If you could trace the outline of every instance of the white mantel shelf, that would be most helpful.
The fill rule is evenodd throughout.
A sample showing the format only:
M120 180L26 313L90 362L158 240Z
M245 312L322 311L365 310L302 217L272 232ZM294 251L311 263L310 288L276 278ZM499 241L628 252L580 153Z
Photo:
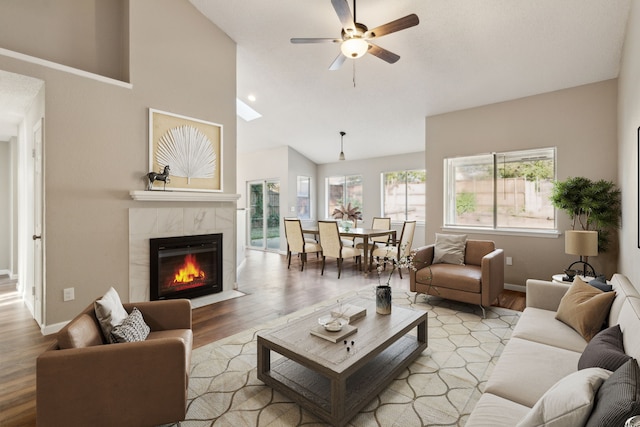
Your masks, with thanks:
M133 200L140 201L178 202L235 202L240 198L240 194L219 193L179 191L137 191L130 191L130 195Z

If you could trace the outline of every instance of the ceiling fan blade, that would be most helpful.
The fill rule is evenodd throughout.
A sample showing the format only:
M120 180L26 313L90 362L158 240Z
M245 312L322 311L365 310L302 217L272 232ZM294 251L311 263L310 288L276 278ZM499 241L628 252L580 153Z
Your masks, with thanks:
M290 41L294 44L315 43L339 43L343 41L344 40L332 38L291 38Z
M347 33L355 31L355 26L353 17L350 9L347 0L330 0L338 16L343 28Z
M368 52L369 53L391 64L397 62L400 58L400 56L396 54L378 46L371 43L369 43L369 47Z
M411 14L375 28L371 30L366 33L365 37L370 39L372 38L379 37L411 27L419 24L419 17L415 14Z
M345 62L346 58L341 52L335 59L332 63L329 68L329 70L334 71L339 69L342 65Z

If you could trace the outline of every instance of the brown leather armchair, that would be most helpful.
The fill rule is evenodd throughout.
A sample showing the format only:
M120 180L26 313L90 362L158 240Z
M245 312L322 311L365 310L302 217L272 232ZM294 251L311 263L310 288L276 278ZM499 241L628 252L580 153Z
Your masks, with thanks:
M464 265L459 265L440 263L432 264L434 255L434 244L421 247L416 250L413 260L414 269L410 269L410 290L417 293L413 301L420 294L432 295L452 300L479 305L482 309L484 317L485 311L484 307L492 304L504 288L504 250L496 249L493 241L467 239L465 250Z
M129 314L135 305L152 331L145 341L114 344L107 344L103 335L92 304L72 320L58 333L56 343L37 358L36 379L37 426L150 426L180 421L185 418L188 380L192 347L192 329L191 305L189 300L166 300L123 304Z

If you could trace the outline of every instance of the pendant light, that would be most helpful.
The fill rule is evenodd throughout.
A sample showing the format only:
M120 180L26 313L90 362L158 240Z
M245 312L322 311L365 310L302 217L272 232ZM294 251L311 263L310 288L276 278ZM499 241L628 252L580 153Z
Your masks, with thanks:
M347 134L343 131L340 131L341 139L341 150L339 155L339 159L340 161L344 161L345 160L345 156L343 150L343 137Z

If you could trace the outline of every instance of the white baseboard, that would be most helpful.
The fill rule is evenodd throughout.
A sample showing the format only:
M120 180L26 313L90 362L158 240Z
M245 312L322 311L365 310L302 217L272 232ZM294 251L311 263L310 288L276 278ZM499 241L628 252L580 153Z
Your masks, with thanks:
M7 276L11 277L11 271L7 269L0 269L0 276L6 275Z
M522 285L520 285L505 283L504 285L504 289L516 291L526 293L526 286Z
M46 336L46 335L50 335L56 333L62 329L69 321L63 321L65 322L61 322L51 325L43 325L41 328L41 333Z

